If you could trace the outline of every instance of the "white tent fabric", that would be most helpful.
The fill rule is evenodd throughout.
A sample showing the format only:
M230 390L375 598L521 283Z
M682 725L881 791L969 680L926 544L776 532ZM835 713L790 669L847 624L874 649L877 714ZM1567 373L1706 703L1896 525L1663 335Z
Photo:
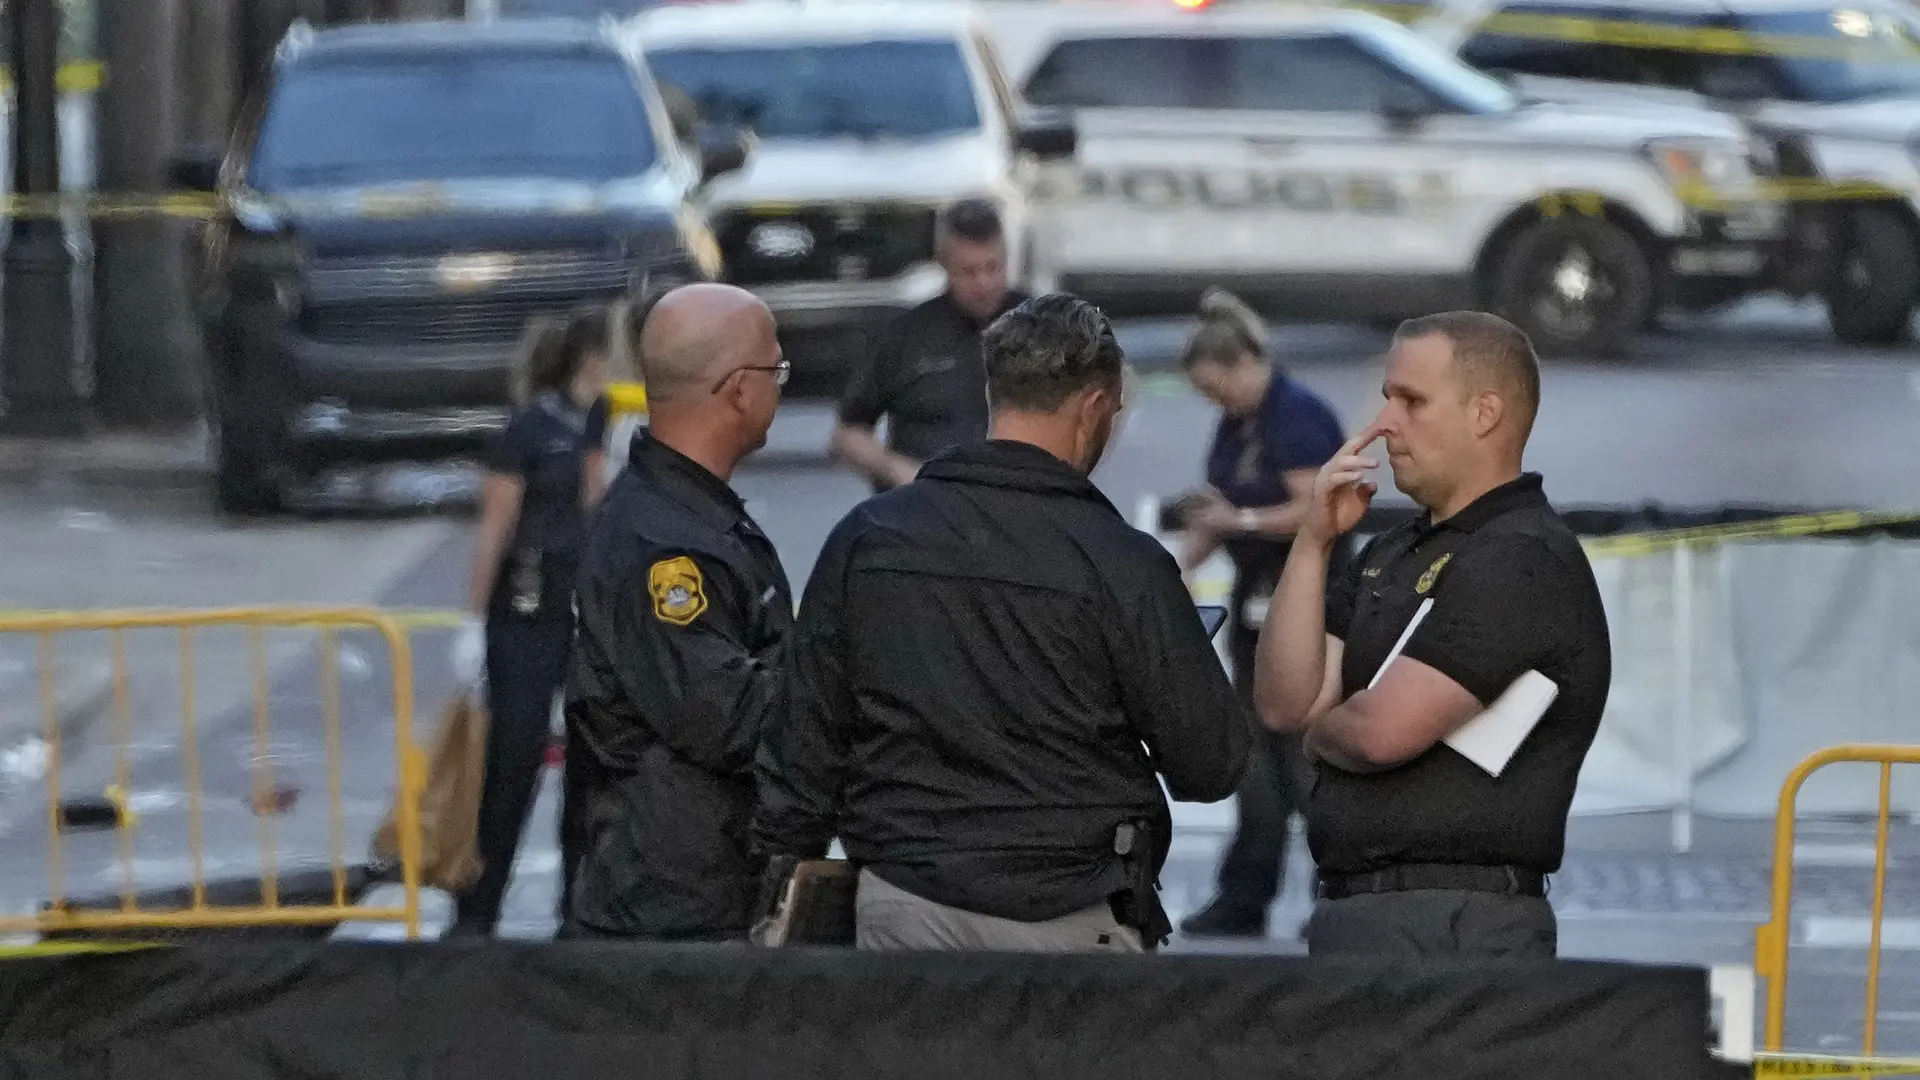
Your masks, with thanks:
M1920 744L1920 545L1887 538L1844 540L1801 538L1700 545L1639 556L1595 555L1594 566L1613 633L1614 675L1606 715L1581 777L1574 814L1670 811L1677 815L1676 843L1684 847L1686 814L1771 817L1791 769L1815 750L1841 743ZM1798 796L1801 814L1873 814L1879 802L1877 766L1840 764L1816 772ZM1235 820L1232 800L1214 805L1177 804L1175 821L1193 829L1231 829ZM1920 814L1920 767L1894 767L1892 804L1897 813ZM1196 573L1193 591L1202 602L1224 596L1232 570L1218 558ZM1137 524L1155 520L1158 506L1142 505Z

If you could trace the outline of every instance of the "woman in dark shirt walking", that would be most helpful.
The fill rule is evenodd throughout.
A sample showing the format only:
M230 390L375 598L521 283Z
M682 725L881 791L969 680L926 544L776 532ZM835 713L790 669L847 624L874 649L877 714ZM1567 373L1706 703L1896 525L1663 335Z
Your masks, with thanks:
M573 634L573 588L588 513L603 489L610 317L605 310L588 309L537 330L526 354L515 395L519 407L489 450L477 549L469 586L469 606L477 624L484 620L485 679L490 719L478 841L483 870L480 879L459 899L458 934L491 934L499 917L517 846L546 758L554 696L562 683ZM562 809L562 912L578 844L574 807Z
M1346 441L1337 416L1322 398L1278 368L1269 355L1262 320L1234 296L1213 289L1201 301L1202 322L1183 352L1182 365L1193 388L1223 409L1207 462L1207 489L1188 513L1182 569L1190 572L1223 547L1235 566L1228 643L1236 690L1251 705L1254 664L1265 602L1277 584L1319 469ZM1291 815L1300 807L1304 771L1297 738L1258 729L1245 776L1236 792L1239 826L1220 868L1218 897L1206 908L1182 922L1182 931L1194 936L1265 936L1267 911L1283 881Z

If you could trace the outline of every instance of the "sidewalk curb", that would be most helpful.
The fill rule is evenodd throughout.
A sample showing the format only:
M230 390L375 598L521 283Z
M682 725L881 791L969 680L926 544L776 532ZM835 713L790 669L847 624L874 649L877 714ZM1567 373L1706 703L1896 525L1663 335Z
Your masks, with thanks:
M75 440L12 438L0 439L0 482L16 485L74 484L100 486L140 486L195 487L206 485L213 471L203 435L153 437L104 434Z
M35 486L66 483L94 487L161 487L173 489L189 489L201 487L209 482L211 472L208 468L181 464L143 465L131 463L30 463L0 462L0 482L15 486Z

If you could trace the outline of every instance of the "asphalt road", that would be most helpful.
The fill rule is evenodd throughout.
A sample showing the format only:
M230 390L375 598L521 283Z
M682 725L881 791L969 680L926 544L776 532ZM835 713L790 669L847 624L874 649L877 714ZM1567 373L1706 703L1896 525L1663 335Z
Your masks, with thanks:
M1920 351L1852 351L1829 344L1816 312L1773 306L1715 325L1680 325L1650 339L1632 362L1549 366L1529 465L1546 473L1549 493L1562 504L1771 505L1920 508L1920 441L1911 437L1920 408ZM201 722L196 746L205 796L198 826L183 793L184 757L164 740L146 745L127 776L140 818L131 863L137 888L177 883L193 870L196 829L205 877L257 874L263 848L273 851L281 871L360 859L388 800L394 773L387 666L376 642L350 637L340 683L345 721L336 742L322 726L324 686L308 652L273 679L274 734L266 743L275 781L301 792L290 813L262 818L249 806L257 748L253 709L242 701ZM1700 823L1693 853L1671 856L1660 821L1588 818L1576 823L1567 866L1553 893L1563 921L1563 954L1654 962L1751 963L1753 926L1767 915L1769 838L1755 823ZM1823 823L1832 858L1800 872L1788 1045L1813 1051L1858 1049L1866 963L1852 943L1867 912L1869 877L1855 865L1865 834L1858 823ZM1144 370L1139 398L1096 480L1127 514L1143 496L1173 493L1197 480L1214 417L1166 368L1182 332L1175 324L1127 325L1121 340ZM831 415L816 403L786 409L764 456L744 469L736 484L779 549L797 593L831 524L867 492L863 483L820 459ZM1302 326L1277 333L1279 358L1330 400L1351 428L1377 408L1382 333ZM1889 934L1878 1015L1881 1050L1920 1052L1920 860L1897 860L1889 886ZM16 784L0 798L0 911L29 911L49 887L44 801L36 786ZM451 521L380 597L389 606L449 606L460 599L469 549L465 523ZM549 934L556 863L550 790L537 810L509 904L507 934ZM1163 881L1175 918L1205 902L1222 835L1192 828L1181 835ZM70 836L59 869L68 894L116 891L126 880L115 835L102 831ZM1178 943L1178 947L1295 951L1310 867L1296 857L1264 942ZM418 721L427 725L451 690L442 634L416 637ZM75 753L67 790L96 791L115 776L99 749ZM329 763L337 745L342 779L337 819L329 800ZM410 487L442 496L462 486L433 473ZM142 492L139 496L199 507L203 494ZM418 517L391 526L418 529Z

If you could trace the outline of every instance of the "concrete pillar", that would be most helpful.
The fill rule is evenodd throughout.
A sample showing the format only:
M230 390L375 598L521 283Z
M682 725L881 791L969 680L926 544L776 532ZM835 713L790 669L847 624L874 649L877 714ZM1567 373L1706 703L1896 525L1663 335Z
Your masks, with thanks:
M186 45L181 51L181 81L184 89L181 118L182 143L188 147L226 148L239 113L240 102L240 25L239 12L241 0L194 0L186 6Z
M60 216L45 213L15 215L4 257L4 311L0 322L0 398L5 399L0 421L8 432L76 436L85 430L86 412L76 368L73 280L74 264ZM13 130L13 191L21 196L57 196L60 192L57 61L60 19L56 0L25 0L12 5L12 38L9 51L15 87Z
M95 230L96 410L103 422L116 426L156 430L178 429L201 415L203 354L184 262L185 222L155 217L97 221ZM200 0L101 0L102 55L109 75L98 100L99 189L105 192L148 195L166 192L170 160L176 149L183 103L179 85L179 58L184 47L182 5Z

